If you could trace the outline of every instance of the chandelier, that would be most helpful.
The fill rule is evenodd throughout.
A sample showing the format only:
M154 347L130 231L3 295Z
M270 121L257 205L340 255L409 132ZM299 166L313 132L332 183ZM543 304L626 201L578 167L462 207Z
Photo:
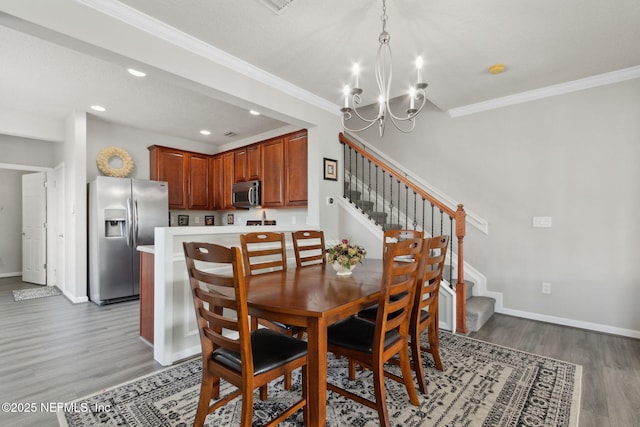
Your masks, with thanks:
M399 131L406 133L413 131L415 124L415 118L425 105L426 99L425 91L427 84L422 81L422 73L423 61L421 57L416 58L417 79L416 84L409 89L409 105L404 116L397 116L391 111L389 103L390 99L390 90L392 78L392 60L390 44L390 36L386 29L387 18L386 11L386 0L382 0L382 31L378 38L380 44L377 53L375 67L375 75L379 93L378 100L379 106L377 116L369 119L363 116L358 109L362 101L363 90L359 85L359 63L354 63L353 68L353 88L346 84L343 89L344 99L344 106L339 110L343 113L341 119L344 129L353 132L358 132L366 130L376 123L379 123L380 136L384 134L386 118L390 120ZM367 124L363 127L356 129L349 128L346 124L354 115Z

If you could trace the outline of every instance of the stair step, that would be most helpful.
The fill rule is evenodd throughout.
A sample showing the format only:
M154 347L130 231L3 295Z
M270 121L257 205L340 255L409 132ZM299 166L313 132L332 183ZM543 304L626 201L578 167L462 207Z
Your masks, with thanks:
M355 202L356 206L363 210L367 214L374 209L374 202L372 201L363 200L359 200Z
M366 214L371 218L371 219L380 224L385 222L388 215L387 213L383 212L370 212Z
M400 224L383 224L383 230L399 230L403 229L402 225Z
M466 305L466 323L467 329L471 332L478 331L494 313L495 305L495 299L489 297L475 296L468 299Z
M352 201L359 201L361 196L361 192L360 191L351 190L347 190L344 195Z

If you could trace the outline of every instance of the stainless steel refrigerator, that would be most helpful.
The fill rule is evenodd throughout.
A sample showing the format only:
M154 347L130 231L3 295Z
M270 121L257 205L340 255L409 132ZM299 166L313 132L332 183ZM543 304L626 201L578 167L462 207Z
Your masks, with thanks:
M89 298L98 305L138 298L140 284L139 253L135 248L140 245L153 245L155 227L169 226L168 205L168 184L164 182L100 176L89 184L88 222L89 226Z

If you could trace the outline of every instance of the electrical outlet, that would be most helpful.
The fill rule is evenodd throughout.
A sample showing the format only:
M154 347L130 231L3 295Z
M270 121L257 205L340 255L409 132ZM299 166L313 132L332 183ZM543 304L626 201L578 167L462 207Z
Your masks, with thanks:
M545 294L551 294L551 284L547 282L543 282L542 285L542 293Z

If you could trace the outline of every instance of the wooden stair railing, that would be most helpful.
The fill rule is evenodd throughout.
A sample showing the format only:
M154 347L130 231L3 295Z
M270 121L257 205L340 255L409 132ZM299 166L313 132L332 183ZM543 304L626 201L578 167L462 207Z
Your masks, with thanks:
M392 222L394 209L397 208L398 226L402 225L401 206L404 201L404 227L409 229L409 191L413 192L414 212L411 224L415 230L417 223L416 201L418 197L430 204L432 209L437 208L441 215L447 215L455 225L455 233L457 240L457 276L455 285L456 301L456 331L464 334L468 333L466 325L466 288L464 280L464 239L466 231L466 214L462 204L458 204L455 211L414 183L392 167L382 161L348 138L341 132L338 141L345 146L344 163L345 196L351 200L350 195L355 191L362 190L361 194L367 193L371 194L372 189L371 166L374 167L376 193L381 191L378 188L378 176L382 173L382 213L376 213L368 212L369 217L385 229L384 219L380 225L378 218L386 218L385 207L386 198L385 175L392 177L396 182L390 181L389 190L391 194L388 205ZM352 201L355 205L359 203L363 214L367 215L364 201ZM393 184L398 184L396 205L394 205L393 194ZM405 200L400 200L400 185L405 186ZM378 206L378 195L375 194L375 203L369 199L368 204ZM365 159L369 168L368 185L365 169ZM440 223L440 234L443 234L443 222L441 218ZM360 157L352 160L352 150ZM423 205L422 219L424 230L425 214ZM433 235L434 221L432 212L431 225ZM356 180L355 190L349 186ZM363 165L358 172L359 161ZM360 188L358 188L357 180L361 181ZM347 159L347 149L349 149L349 155ZM355 168L351 167L355 164Z

